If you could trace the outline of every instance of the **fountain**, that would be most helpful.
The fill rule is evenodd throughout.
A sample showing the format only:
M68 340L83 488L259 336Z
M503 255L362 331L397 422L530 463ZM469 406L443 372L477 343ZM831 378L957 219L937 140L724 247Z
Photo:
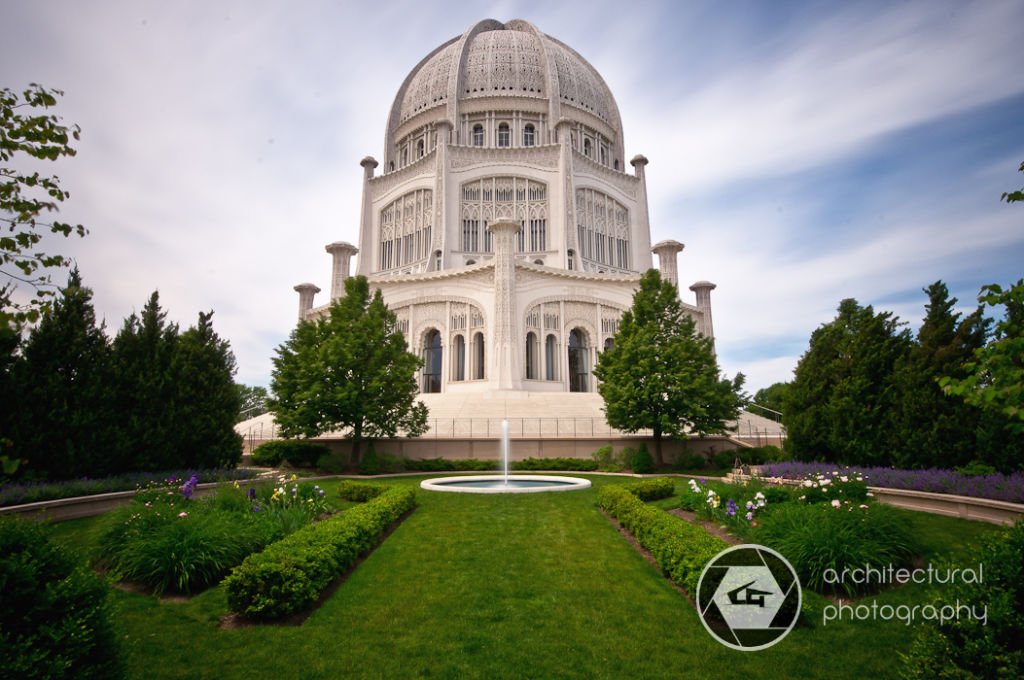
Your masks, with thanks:
M449 492L476 493L528 493L575 490L591 487L590 480L572 477L533 475L516 475L510 478L509 471L510 443L509 423L506 418L501 424L501 475L457 476L424 480L420 485L422 489Z

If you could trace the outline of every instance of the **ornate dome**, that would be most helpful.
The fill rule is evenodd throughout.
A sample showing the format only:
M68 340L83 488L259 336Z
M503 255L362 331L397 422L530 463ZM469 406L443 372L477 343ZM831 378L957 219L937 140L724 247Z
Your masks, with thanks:
M393 105L388 126L388 145L393 144L395 132L407 122L425 112L431 112L425 122L446 119L455 125L461 105L472 100L499 97L533 101L533 108L546 101L551 122L563 117L592 121L586 113L604 123L617 146L621 147L621 124L618 108L610 91L600 74L578 53L563 43L541 32L529 22L516 20L504 24L493 20L485 20L437 48L416 66L402 84ZM502 108L517 108L514 102L504 102Z

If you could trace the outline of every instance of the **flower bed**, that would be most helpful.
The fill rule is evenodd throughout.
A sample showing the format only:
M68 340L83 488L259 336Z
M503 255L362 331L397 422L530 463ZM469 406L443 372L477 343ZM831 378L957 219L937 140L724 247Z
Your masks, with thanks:
M691 594L695 594L703 567L716 555L728 546L722 539L709 534L702 528L643 502L625 485L608 485L599 490L599 505L631 533L640 545L649 551L665 574Z
M225 580L229 609L250 619L267 621L284 617L309 607L332 581L351 567L360 556L370 550L393 523L415 506L415 493L411 487L393 487L366 503L348 510L340 515L306 527L271 545L262 552L250 555Z
M187 479L194 474L205 482L230 481L256 477L258 471L245 468L214 470L182 470L163 472L144 472L119 475L96 479L85 478L55 482L8 482L0 485L0 506L10 506L43 501L138 489L153 483L158 483L170 477Z
M101 541L97 564L108 569L113 579L142 584L157 594L168 592L190 594L215 584L246 557L303 526L329 509L322 489L311 483L280 477L274 486L249 487L246 491L238 484L220 487L215 496L193 499L199 479L196 474L186 480L170 477L160 483L152 483L138 492L131 505L110 514Z
M952 470L931 469L925 470L906 470L878 467L850 467L824 463L785 462L769 464L762 467L760 475L764 477L775 477L785 479L803 480L819 474L861 474L868 485L887 488L951 494L1019 503L1024 503L1024 471L1011 474L966 475Z

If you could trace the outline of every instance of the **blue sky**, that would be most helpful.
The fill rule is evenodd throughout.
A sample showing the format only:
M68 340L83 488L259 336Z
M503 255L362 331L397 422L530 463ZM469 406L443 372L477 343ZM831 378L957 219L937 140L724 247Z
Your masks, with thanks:
M681 282L714 281L714 318L720 362L727 373L745 372L750 391L789 377L814 328L830 320L843 297L892 311L915 327L923 313L923 287L942 278L966 311L985 283L1005 283L1024 277L1024 207L999 202L1000 193L1024 186L1017 169L1024 158L1024 2L636 2L489 2L90 2L14 0L0 4L0 85L17 89L32 81L65 90L59 113L83 129L78 155L55 168L72 195L61 217L90 227L88 238L50 244L77 260L100 313L113 330L157 288L170 317L187 326L201 310L215 309L214 327L233 344L243 383L268 384L273 351L293 327L298 299L291 286L307 280L329 289L330 262L324 243L356 240L362 156L381 156L387 114L402 79L430 50L484 18L524 18L576 49L604 75L622 112L627 157L647 155L652 237L686 243L679 261Z

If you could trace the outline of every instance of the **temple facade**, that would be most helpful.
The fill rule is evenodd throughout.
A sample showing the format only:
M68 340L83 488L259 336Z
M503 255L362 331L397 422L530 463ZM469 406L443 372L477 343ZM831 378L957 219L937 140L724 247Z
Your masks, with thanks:
M592 369L600 352L609 347L641 277L657 254L662 276L679 286L677 257L684 245L674 240L651 245L644 155L626 159L621 119L615 99L600 74L576 51L527 22L484 20L438 47L415 66L398 89L387 124L382 160L364 157L359 245L339 241L325 246L333 259L331 299L344 294L344 280L352 273L365 275L395 313L411 349L425 360L419 379L422 393L518 391L537 392L594 392ZM710 293L714 285L703 280L690 286L696 301L682 304L703 334L713 338ZM328 305L314 306L315 284L298 285L300 318L321 314Z

